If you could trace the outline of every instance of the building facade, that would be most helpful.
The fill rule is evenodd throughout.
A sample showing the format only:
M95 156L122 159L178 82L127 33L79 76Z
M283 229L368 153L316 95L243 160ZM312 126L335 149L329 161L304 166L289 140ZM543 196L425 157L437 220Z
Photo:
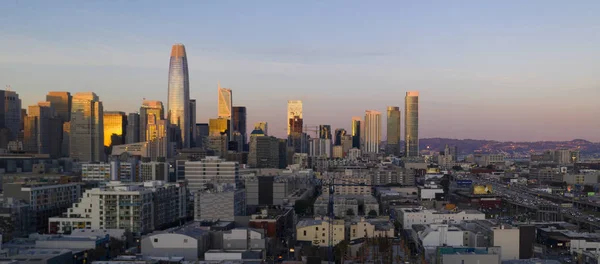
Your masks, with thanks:
M104 147L110 147L116 145L120 145L125 144L126 131L127 127L127 116L124 112L116 111L106 111L103 113L104 135Z
M125 140L125 144L130 144L140 142L140 114L136 113L129 113L127 117L127 124Z
M303 130L303 106L302 101L298 100L289 100L287 107L287 117L286 121L287 127L287 135L302 134Z
M406 92L405 103L405 157L419 157L419 92L415 91Z
M364 147L365 145L364 151L371 153L379 153L379 149L381 141L381 113L377 111L371 110L367 110L365 113L365 132L364 139L365 137Z
M185 164L185 178L188 182L190 192L193 192L201 190L205 188L206 184L230 184L235 186L240 181L239 168L239 163L226 161L218 157L210 156L198 161L187 161Z
M398 107L389 106L387 109L387 149L386 154L391 155L399 156L401 148L400 143L401 145L401 115L400 108Z
M104 161L104 137L103 108L102 103L97 95L91 92L76 93L72 99L72 108L69 138L70 136L70 157L75 160L82 161Z
M170 59L168 83L168 108L167 119L169 124L177 128L178 141L178 148L190 148L190 141L188 136L190 129L190 119L189 106L190 102L188 64L185 46L182 44L175 44L172 48Z

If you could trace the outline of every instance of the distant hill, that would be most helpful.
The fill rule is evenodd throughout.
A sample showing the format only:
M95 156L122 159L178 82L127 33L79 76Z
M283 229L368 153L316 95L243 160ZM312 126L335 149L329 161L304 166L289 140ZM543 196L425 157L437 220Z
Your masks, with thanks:
M583 156L600 156L600 143L596 143L581 139L577 139L570 141L551 141L529 142L503 142L491 140L456 139L444 138L428 138L424 139L420 139L420 150L428 149L435 151L442 151L446 144L453 146L457 146L460 154L463 155L474 153L505 153L510 155L519 156L527 155L531 153L538 153L546 150L563 149L578 149Z

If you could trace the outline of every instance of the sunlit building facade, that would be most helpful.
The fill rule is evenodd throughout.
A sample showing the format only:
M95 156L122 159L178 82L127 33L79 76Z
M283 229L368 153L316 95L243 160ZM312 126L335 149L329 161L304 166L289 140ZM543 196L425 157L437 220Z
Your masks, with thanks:
M370 153L379 153L379 148L381 140L381 113L377 111L373 110L367 110L365 113L365 127L364 129L365 133L364 138L365 138L364 142L365 146L364 151Z
M233 132L233 123L231 122L232 118L233 111L232 100L232 89L222 88L219 83L218 88L218 117L224 119L230 120L228 130L228 135L231 139L231 135Z
M103 118L104 126L104 146L108 147L111 146L125 144L125 135L127 127L127 117L126 113L118 111L106 111Z
M230 120L225 118L218 118L216 119L209 119L209 136L219 136L227 132L229 128L230 124Z
M410 91L406 93L405 102L405 155L408 157L415 157L419 156L419 130L418 126L419 112L419 91Z
M160 101L148 100L144 100L140 109L140 114L139 121L140 125L139 132L139 141L148 141L147 134L148 124L149 120L148 115L152 115L159 120L164 120L164 104Z
M190 142L189 136L190 126L190 122L189 103L190 99L189 90L189 78L187 57L185 48L183 44L175 44L172 48L170 60L168 83L168 123L177 128L177 131L180 136L178 139L179 142L178 147L183 148L190 148Z
M50 102L57 116L64 122L69 122L70 118L72 103L72 97L69 92L59 91L50 91L46 96L46 101Z
M78 161L104 161L104 143L103 106L97 95L92 92L82 92L74 95L72 99L72 106L70 130L70 157Z
M303 118L303 105L301 100L289 100L287 107L287 120L288 130L287 128L288 135L298 134L302 134Z
M362 137L361 133L362 131L361 127L362 119L361 117L353 117L351 126L352 132L352 147L355 148L360 149L361 147L361 141Z
M324 139L328 139L332 140L332 136L331 127L330 125L319 125L319 138Z

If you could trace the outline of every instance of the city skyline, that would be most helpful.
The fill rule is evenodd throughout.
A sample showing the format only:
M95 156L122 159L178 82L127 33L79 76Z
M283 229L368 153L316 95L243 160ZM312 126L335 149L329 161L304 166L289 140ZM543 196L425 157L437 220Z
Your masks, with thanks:
M417 89L422 93L420 138L438 137L484 139L508 141L568 140L579 138L600 142L600 123L594 121L600 112L594 101L600 93L596 75L599 39L594 29L599 24L591 7L534 1L525 4L511 1L498 4L474 2L463 10L442 1L434 8L422 3L412 3L404 19L371 5L341 7L336 16L339 22L325 16L334 4L324 3L295 8L293 3L274 3L270 10L281 10L288 15L294 10L297 20L280 18L280 25L271 25L249 13L235 13L232 20L216 25L210 20L232 10L220 4L211 4L202 9L192 2L181 13L178 19L162 25L148 18L164 6L149 4L147 13L137 16L127 16L136 6L130 3L112 3L102 8L91 2L67 7L60 4L11 2L0 4L6 15L1 19L5 25L0 31L10 41L0 42L0 78L20 94L24 106L35 105L50 90L72 92L93 91L101 97L108 111L135 112L139 101L145 98L167 102L164 90L167 82L165 50L175 42L183 42L192 51L190 94L197 99L197 123L205 123L216 116L213 85L220 79L236 89L236 105L248 107L248 122L269 121L274 136L285 137L285 101L292 99L303 100L306 124L331 124L333 130L339 128L351 129L348 120L370 108L384 113L387 105L402 106L403 92ZM191 29L199 23L209 25L190 34L172 26L188 22ZM365 25L358 25L350 18L354 10L365 10ZM124 16L136 22L111 32L102 29L124 21ZM324 19L320 29L306 19L314 7L318 10L312 20ZM519 4L519 12L502 12L503 19L499 19L495 11ZM384 44L367 44L360 39L385 39ZM342 25L359 29L358 36L343 30ZM216 38L218 32L235 30L224 39ZM64 23L88 18L99 23ZM495 21L511 21L520 27L508 27ZM291 26L298 27L295 37L285 31ZM36 17L25 24L18 23L20 17ZM134 24L143 24L152 30L136 28ZM391 11L399 5L388 2ZM265 45L260 39L269 39L271 44ZM557 32L568 36L557 39ZM477 23L468 23L461 15ZM245 43L242 47L230 43ZM241 29L234 30L243 21ZM455 12L442 12L449 8Z

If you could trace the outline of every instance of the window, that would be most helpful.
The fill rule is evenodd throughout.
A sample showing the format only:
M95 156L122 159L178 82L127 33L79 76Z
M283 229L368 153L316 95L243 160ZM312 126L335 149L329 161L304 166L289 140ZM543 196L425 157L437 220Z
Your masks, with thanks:
M188 239L184 239L183 242L184 243L188 243Z
M307 231L305 229L303 232L304 237L305 236L307 236Z
M156 238L154 238L154 242L157 243L158 241L158 239Z
M325 235L325 233L322 233L323 238Z

